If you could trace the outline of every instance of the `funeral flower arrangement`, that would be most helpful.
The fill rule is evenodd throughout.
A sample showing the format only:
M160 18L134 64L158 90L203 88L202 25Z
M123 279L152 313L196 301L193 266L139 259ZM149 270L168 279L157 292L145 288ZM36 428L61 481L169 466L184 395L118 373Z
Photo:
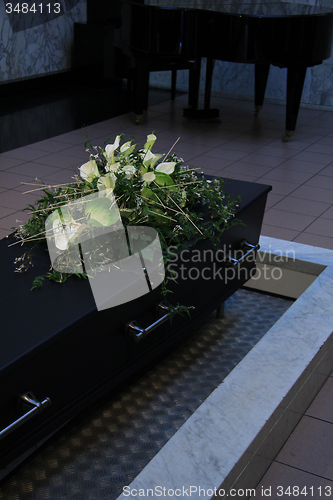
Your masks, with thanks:
M122 135L117 135L114 142L102 146L92 146L90 142L84 144L90 159L80 167L78 174L73 177L73 182L67 184L52 186L42 184L39 188L43 193L34 206L29 206L31 216L27 223L14 230L17 243L28 244L22 256L16 259L16 272L24 272L33 262L33 251L36 245L45 242L47 237L45 226L47 219L61 207L63 215L65 206L95 192L96 197L82 209L87 221L94 227L107 226L111 223L110 219L112 200L116 202L123 226L148 226L154 228L158 233L164 256L167 261L169 247L180 248L185 241L200 238L215 240L217 235L235 223L233 204L224 193L222 179L208 180L194 170L183 165L183 160L173 152L174 146L165 154L153 152L156 139L155 134L149 134L143 148L137 148L132 140L126 141ZM68 249L82 231L87 229L80 220L70 220L70 230L65 234L58 230L54 221L53 228L56 247L62 250ZM61 272L51 266L44 275L35 278L32 289L41 286L45 277L61 283L71 275L83 276L81 272Z

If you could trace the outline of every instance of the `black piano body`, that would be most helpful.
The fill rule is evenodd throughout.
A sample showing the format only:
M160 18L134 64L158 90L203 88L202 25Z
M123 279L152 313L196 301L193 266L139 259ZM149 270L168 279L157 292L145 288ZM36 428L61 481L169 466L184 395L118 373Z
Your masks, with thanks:
M257 114L263 104L270 64L287 69L286 140L294 132L307 68L320 64L331 56L333 29L333 9L296 3L266 1L222 2L207 3L203 1L195 2L178 2L174 0L143 4L124 0L123 5L122 27L120 29L122 40L127 40L126 47L139 69L142 62L158 55L162 58L166 55L197 60L197 70L191 83L190 107L183 114L188 117L214 117L219 111L210 109L210 99L214 60L255 64L255 108ZM207 58L205 102L203 111L198 109L198 97L201 58ZM139 95L135 104L135 114L142 114L142 103Z

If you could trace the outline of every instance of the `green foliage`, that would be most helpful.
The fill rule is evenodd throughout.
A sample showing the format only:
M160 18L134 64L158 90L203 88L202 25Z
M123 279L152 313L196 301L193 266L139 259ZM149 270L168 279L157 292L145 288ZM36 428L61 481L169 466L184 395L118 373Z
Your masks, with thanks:
M176 252L185 242L200 239L207 239L217 243L222 232L238 222L234 217L233 201L226 196L221 179L208 180L202 175L198 175L195 170L183 165L183 160L170 151L167 155L155 155L152 151L156 138L152 133L147 139L146 149L135 149L130 142L123 142L123 136L117 136L113 144L108 144L104 147L92 146L88 140L85 145L89 154L89 161L80 167L80 175L75 177L73 183L56 187L41 185L43 195L36 202L35 206L29 205L31 216L28 222L16 230L16 236L21 244L29 243L29 249L17 260L21 264L15 271L20 272L26 270L31 263L31 256L35 245L46 242L45 220L53 213L65 223L66 211L57 211L60 207L94 192L98 193L98 197L86 205L85 211L90 224L97 226L107 226L113 223L109 209L111 205L110 194L114 195L122 221L124 226L148 226L156 229L159 235L165 260L168 254L167 250L172 245ZM33 282L32 290L41 287L45 278L62 284L73 274L82 277L80 273L62 273L51 268L45 275L36 277ZM169 293L165 282L161 291L165 298ZM78 230L76 238L87 228L83 224ZM181 306L177 312L184 312ZM75 243L75 234L71 242Z

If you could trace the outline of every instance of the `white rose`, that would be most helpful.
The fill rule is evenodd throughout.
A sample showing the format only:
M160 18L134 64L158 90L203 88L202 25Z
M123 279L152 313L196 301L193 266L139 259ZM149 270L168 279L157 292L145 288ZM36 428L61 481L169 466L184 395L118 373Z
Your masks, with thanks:
M126 177L129 178L133 175L135 174L136 170L134 166L132 165L127 165L123 167L122 166L121 171L125 173Z
M120 163L118 162L114 163L108 162L105 168L106 171L109 172L115 172L119 169L120 165Z

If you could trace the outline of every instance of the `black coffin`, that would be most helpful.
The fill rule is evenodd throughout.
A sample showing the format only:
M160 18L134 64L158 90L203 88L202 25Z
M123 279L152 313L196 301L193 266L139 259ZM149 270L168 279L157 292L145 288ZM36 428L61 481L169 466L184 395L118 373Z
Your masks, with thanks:
M175 315L170 322L169 317L146 335L127 327L133 320L143 331L160 319L156 314L156 308L161 299L159 288L131 302L103 311L97 311L88 280L72 279L62 284L45 281L42 288L30 291L33 277L44 273L49 261L48 253L42 249L36 257L34 268L23 274L14 274L14 258L23 254L20 245L8 246L13 241L11 236L0 241L1 275L1 318L0 379L1 387L0 412L0 479L10 470L14 461L51 434L76 414L190 331L197 322L218 307L248 279L250 271L255 268L254 256L260 233L267 195L271 188L265 185L225 179L225 190L232 197L242 197L235 215L245 224L232 227L221 235L220 247L232 257L236 251L238 263L231 259L227 264L218 258L216 262L210 262L214 252L207 252L209 242L199 241L196 246L195 270L190 274L184 270L191 265L190 250L185 248L178 261L171 263L179 275L176 284L171 284L170 302L193 306L190 315ZM208 266L214 266L214 274L209 274ZM228 270L234 270L233 280ZM184 266L181 280L180 265ZM198 260L198 254L207 257ZM243 245L244 240L251 245ZM247 253L248 259L242 258Z

